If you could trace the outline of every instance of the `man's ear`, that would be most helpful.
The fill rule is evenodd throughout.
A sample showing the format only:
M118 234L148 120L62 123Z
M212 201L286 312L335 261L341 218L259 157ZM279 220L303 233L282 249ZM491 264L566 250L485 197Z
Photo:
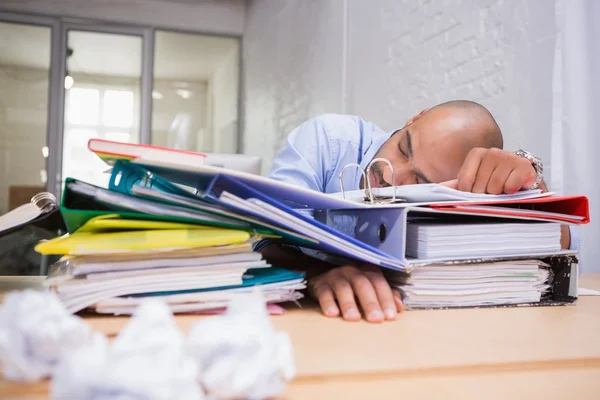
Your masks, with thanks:
M406 126L410 125L411 124L417 120L425 113L431 109L429 108L422 110L418 115L414 116L411 118L406 122Z

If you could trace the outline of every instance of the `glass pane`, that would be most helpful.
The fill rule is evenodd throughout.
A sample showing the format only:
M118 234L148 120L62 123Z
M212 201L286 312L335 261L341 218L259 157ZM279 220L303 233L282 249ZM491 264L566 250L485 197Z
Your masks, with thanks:
M112 90L108 90L104 92L103 124L108 127L115 127L130 128L133 124L134 100L133 91Z
M94 126L98 124L99 117L100 97L100 93L98 89L74 88L67 92L67 106L68 114L67 123L75 125L83 125Z
M0 215L30 200L33 194L46 190L46 158L51 150L46 147L50 54L50 44L51 30L47 27L0 22L0 90L2 94L0 104Z
M87 143L90 138L96 138L135 143L139 143L141 71L142 38L138 36L77 31L68 31L67 72L64 85L67 90L65 102L65 120L63 138L63 155L62 180L71 177L102 186L107 186L109 175L103 172L109 168L102 161L87 149Z
M130 141L130 134L126 132L107 132L106 135L106 139L108 140L121 142L125 143L129 143Z
M160 31L156 31L153 90L152 144L193 151L232 153L237 152L238 133L239 53L239 39Z

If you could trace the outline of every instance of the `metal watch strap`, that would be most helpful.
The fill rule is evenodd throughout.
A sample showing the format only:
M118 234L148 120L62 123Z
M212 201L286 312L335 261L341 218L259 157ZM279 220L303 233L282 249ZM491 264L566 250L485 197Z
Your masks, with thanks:
M538 157L524 150L520 149L514 153L518 156L523 157L530 161L532 165L536 172L536 178L534 184L529 189L537 189L540 185L543 179L543 167L542 160Z

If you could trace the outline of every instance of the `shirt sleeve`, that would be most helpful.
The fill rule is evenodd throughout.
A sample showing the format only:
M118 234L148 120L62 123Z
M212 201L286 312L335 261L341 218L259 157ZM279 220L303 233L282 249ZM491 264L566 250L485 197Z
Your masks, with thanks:
M579 230L578 228L580 227L573 225L569 225L570 237L570 245L569 249L574 251L579 252L580 246Z
M339 144L335 141L331 141L329 133L321 117L316 117L305 122L292 131L287 138L284 147L275 158L269 177L273 179L298 186L323 192L334 165L334 158L339 150ZM268 245L276 243L276 240L263 239L254 245L254 251L259 251Z
M323 192L333 170L336 154L339 142L330 140L329 134L322 120L318 117L307 121L299 126L289 135L281 152L275 157L269 177L279 181Z

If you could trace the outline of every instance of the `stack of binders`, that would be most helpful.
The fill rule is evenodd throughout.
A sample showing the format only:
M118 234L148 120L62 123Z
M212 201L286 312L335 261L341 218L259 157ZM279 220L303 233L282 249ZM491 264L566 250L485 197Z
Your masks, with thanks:
M530 305L561 305L576 302L577 296L578 259L574 251L561 248L561 224L575 225L589 223L588 200L583 196L560 197L538 191L526 191L511 195L492 196L463 193L437 185L419 185L419 188L397 187L396 196L406 199L401 203L360 204L358 209L340 208L317 213L318 218L329 226L340 227L340 221L354 220L353 237L402 260L403 268L389 268L384 273L392 285L402 292L404 305L409 309L417 309ZM384 192L381 196L390 199L392 195ZM356 199L357 193L351 193L348 197Z
M306 286L303 274L271 266L252 248L255 242L264 238L288 238L297 243L312 242L307 237L263 222L202 199L182 188L165 181L161 191L152 189L150 194L127 194L72 179L67 179L59 208L69 234L55 239L40 242L35 250L42 254L62 255L61 259L51 266L44 284L56 293L71 313L87 309L100 313L119 314L131 314L139 303L146 298L160 298L167 302L175 313L217 312L224 309L232 298L242 295L259 286L269 304L296 301L304 296L301 292ZM161 198L163 194L176 199Z
M561 228L559 223L550 222L493 220L488 218L476 219L465 217L461 220L449 219L443 214L436 217L409 221L407 225L407 242L406 253L415 265L408 279L388 272L390 280L404 295L404 302L407 308L431 308L489 306L520 304L538 304L552 296L554 275L551 261L547 262L534 255L561 253Z
M44 253L59 253L68 255L52 266L45 284L54 289L69 311L76 312L89 307L99 313L131 314L142 299L159 296L169 304L174 312L197 312L223 309L233 297L252 290L252 286L261 285L267 302L274 303L297 300L303 296L297 291L305 287L303 275L273 267L263 261L260 254L252 251L253 237L246 231L160 221L129 220L111 216L91 219L81 229L66 237L40 243L35 250Z
M297 289L305 286L302 277L292 272L257 266L261 259L251 257L249 244L260 238L298 247L307 254L332 263L368 263L381 267L392 284L403 291L405 304L410 308L474 307L481 306L568 304L577 299L577 255L560 247L561 224L584 224L589 222L588 200L583 196L560 197L534 190L499 196L465 193L438 185L413 185L367 191L362 190L329 195L251 174L182 161L140 157L114 161L108 190L68 179L60 209L72 238L83 234L104 219L156 221L202 226L193 238L208 238L221 231L235 231L236 235L224 235L230 242L203 244L195 241L189 245L197 253L187 258L170 252L187 252L181 242L163 240L160 256L141 254L132 249L93 249L74 246L76 253L58 265L47 281L75 310L90 306L100 312L127 312L144 296L162 296L184 309L189 298L198 308L201 301L209 307L222 305L229 297L219 297L224 290L228 296L265 277L260 272L283 277L274 284L279 285L273 301L298 297ZM239 279L239 271L221 254L210 256L197 249L222 249L247 246L239 252L249 276L231 286L222 280L209 295L207 286L219 279ZM159 265L155 265L153 272L140 272L149 258L167 268L189 268L184 266L170 267L172 259L196 260L188 272L172 271L174 278L160 282ZM120 265L108 260L116 254L120 257ZM93 283L95 289L86 291L82 288ZM128 287L122 291L113 291L113 286ZM272 281L265 280L262 287L269 287Z

